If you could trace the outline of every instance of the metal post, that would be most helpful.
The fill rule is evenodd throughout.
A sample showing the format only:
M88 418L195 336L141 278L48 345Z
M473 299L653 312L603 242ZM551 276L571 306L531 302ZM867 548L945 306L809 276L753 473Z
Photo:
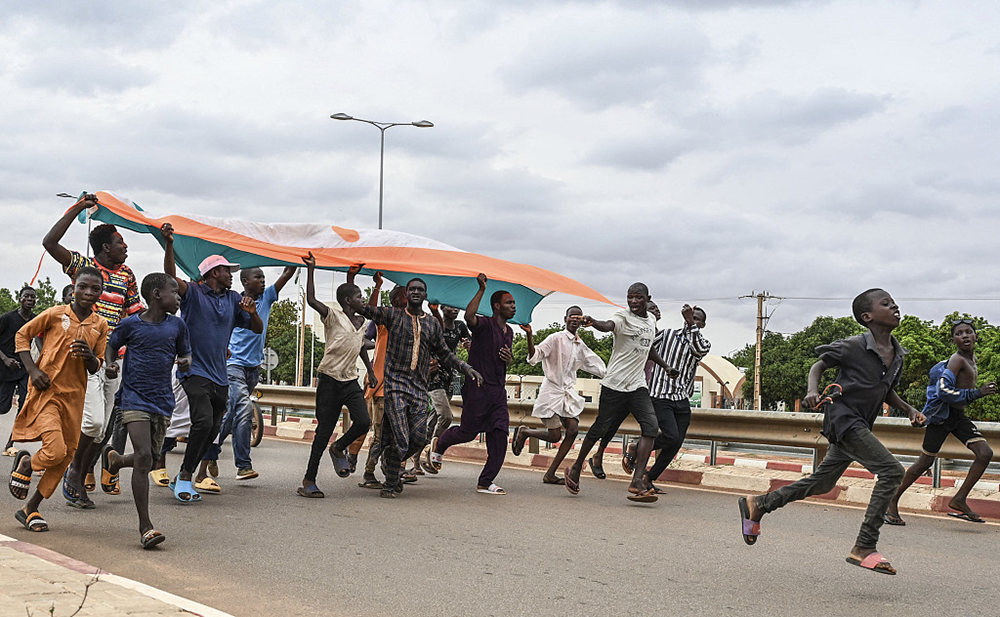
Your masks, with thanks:
M933 488L941 488L942 463L941 458L935 457L932 467L932 484Z
M718 444L714 439L710 443L710 451L709 464L713 466L717 465L717 460Z

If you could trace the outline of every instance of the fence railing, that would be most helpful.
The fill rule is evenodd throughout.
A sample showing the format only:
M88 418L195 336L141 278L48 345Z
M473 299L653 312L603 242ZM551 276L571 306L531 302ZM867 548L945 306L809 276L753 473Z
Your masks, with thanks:
M814 450L814 467L824 455L830 443L821 434L823 415L818 413L807 413L737 410L704 409L694 408L687 438L711 441L710 463L714 464L718 443L740 443L809 448ZM874 432L891 453L898 455L916 456L920 454L924 431L914 427L904 418L883 417L876 420ZM315 388L304 387L259 385L257 389L259 395L258 404L274 408L293 409L305 412L315 412ZM531 416L533 400L509 399L508 404L511 424L542 428L541 419ZM971 451L952 436L942 446L938 458L972 460L974 456ZM587 403L580 417L580 435L584 434L596 419L598 407L596 403ZM988 442L995 444L1000 442L1000 423L981 422L976 425ZM635 436L641 434L638 425L630 415L619 429L619 434ZM460 421L462 400L458 396L451 398L456 421ZM934 464L934 486L940 486L940 464ZM271 424L277 421L277 413L271 413ZM1000 460L999 448L993 461Z

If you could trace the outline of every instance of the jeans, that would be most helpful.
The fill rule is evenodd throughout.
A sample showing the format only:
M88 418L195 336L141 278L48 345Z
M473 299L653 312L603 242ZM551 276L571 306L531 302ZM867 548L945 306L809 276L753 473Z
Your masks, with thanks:
M218 460L222 444L231 433L235 466L239 469L248 469L252 467L250 454L253 410L251 394L258 384L260 373L259 367L249 367L234 365L227 365L228 385L228 405L217 440L209 447L204 460Z
M652 402L657 418L660 432L656 438L653 447L657 452L655 462L648 471L649 479L653 481L657 480L679 451L683 443L691 421L691 409L689 399L684 399L678 401L660 398L652 398Z
M857 462L878 477L855 544L860 548L875 548L887 508L902 480L904 472L903 467L869 429L862 427L850 429L836 444L831 444L826 456L816 470L809 476L756 498L756 504L765 513L771 512L789 503L809 496L827 493L835 488L836 483L852 462Z

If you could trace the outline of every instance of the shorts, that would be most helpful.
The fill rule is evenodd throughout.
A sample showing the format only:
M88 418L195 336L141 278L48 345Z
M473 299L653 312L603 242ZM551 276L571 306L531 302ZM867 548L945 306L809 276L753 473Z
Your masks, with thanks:
M622 392L603 386L601 388L598 409L598 416L587 433L586 439L596 442L601 440L611 427L620 425L628 415L632 415L640 427L642 436L655 438L658 434L659 429L656 415L647 388L643 387L631 392Z
M554 415L546 418L540 418L543 424L546 429L562 429L562 417L558 415Z
M922 452L929 456L936 456L949 434L954 434L956 438L968 447L972 443L986 440L972 421L967 416L962 408L951 407L949 416L943 423L927 426L922 445Z
M151 449L154 459L158 457L161 452L168 427L170 423L170 417L159 414L136 410L122 410L122 424L125 425L135 422L147 422L150 428L151 442Z

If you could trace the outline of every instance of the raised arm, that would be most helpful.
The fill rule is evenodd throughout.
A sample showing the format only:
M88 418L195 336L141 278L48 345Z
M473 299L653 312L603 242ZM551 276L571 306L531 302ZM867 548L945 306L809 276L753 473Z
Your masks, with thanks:
M377 270L373 278L374 282L374 286L366 304L373 307L378 306L380 298L380 292L383 279L382 272Z
M275 282L274 285L276 292L280 292L296 272L297 268L293 266L286 266Z
M50 255L65 268L69 265L72 258L71 251L59 243L72 223L82 211L97 204L97 196L92 194L86 194L76 203L58 220L44 237L42 241L43 246Z
M594 320L590 315L585 315L580 318L580 327L592 327L596 330L607 333L614 331L614 322L610 320Z
M347 284L355 284L355 278L365 264L355 264L351 266L347 272Z
M531 324L520 324L520 328L525 332L527 347L527 359L530 363L531 359L535 354L535 347L533 341L533 334Z
M477 292L466 307L464 318L467 324L471 328L475 328L478 323L477 311L486 288L487 278L484 273L480 273L477 277L479 288Z
M170 223L164 223L160 230L165 242L164 247L164 273L174 278L178 286L178 292L182 298L186 295L188 283L177 276L173 245L173 235L174 231Z
M322 319L326 318L329 312L329 308L325 304L318 301L315 296L314 279L315 259L311 252L307 256L302 258L307 268L306 298L309 305L319 314Z

